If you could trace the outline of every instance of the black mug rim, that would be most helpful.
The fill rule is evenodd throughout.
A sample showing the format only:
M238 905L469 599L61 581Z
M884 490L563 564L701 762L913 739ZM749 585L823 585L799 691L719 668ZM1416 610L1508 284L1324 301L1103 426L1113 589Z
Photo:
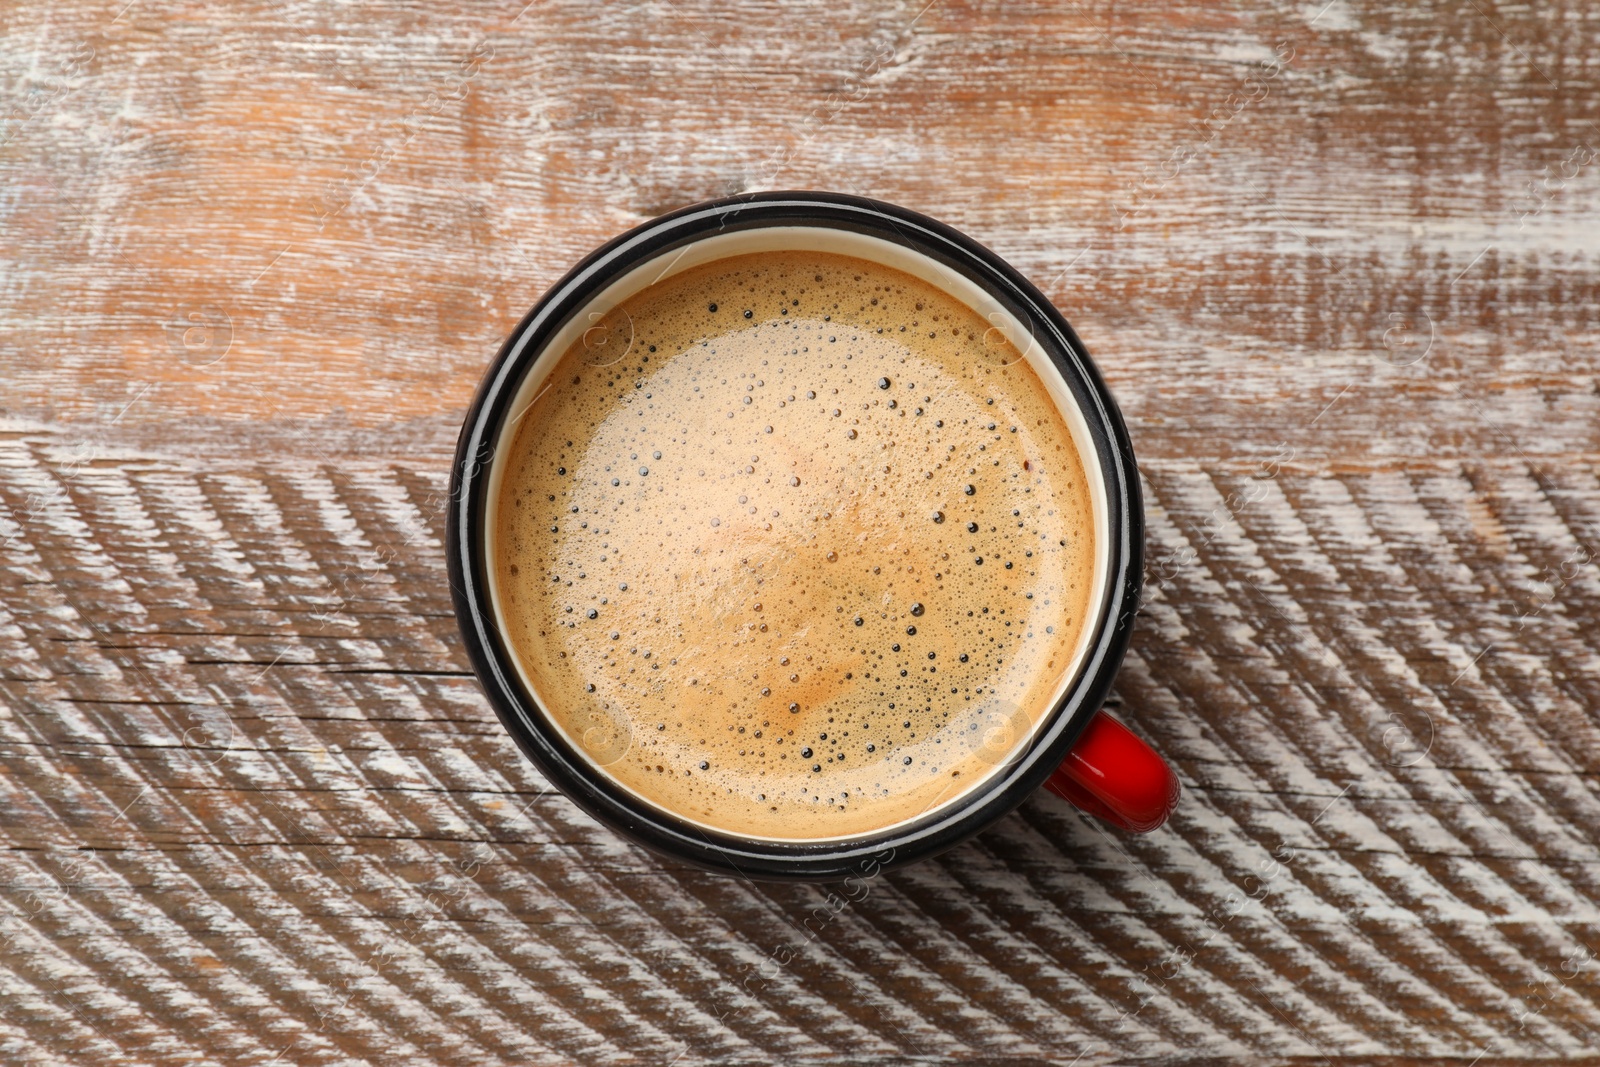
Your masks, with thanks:
M445 550L452 600L469 659L494 711L526 757L561 791L601 824L659 853L707 869L763 880L822 881L864 876L931 857L973 836L1012 810L1058 767L1107 695L1128 645L1142 581L1144 519L1137 468L1123 418L1083 344L1061 314L1035 286L990 249L943 223L901 206L845 194L807 190L745 194L692 205L632 228L589 254L545 293L511 333L483 377L464 421L451 473ZM1106 490L1109 560L1105 596L1078 675L1044 717L1027 748L973 790L917 821L840 841L769 841L716 832L671 816L641 800L576 754L527 690L495 625L484 540L489 475L500 427L524 374L557 331L613 280L656 255L724 231L795 225L847 230L879 237L914 250L966 276L1029 328L1065 382L1088 427Z

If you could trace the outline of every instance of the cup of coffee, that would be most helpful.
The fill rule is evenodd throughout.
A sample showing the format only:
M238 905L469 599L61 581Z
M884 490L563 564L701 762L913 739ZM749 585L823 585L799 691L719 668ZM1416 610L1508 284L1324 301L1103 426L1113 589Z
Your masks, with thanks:
M466 417L452 474L447 557L456 612L475 671L505 728L550 781L601 822L665 855L759 879L838 879L926 858L986 827L1043 784L1124 830L1154 830L1178 800L1177 777L1135 734L1100 710L1127 645L1141 583L1143 520L1137 472L1122 417L1077 336L1042 294L994 253L947 226L904 208L829 192L751 193L682 209L620 235L579 263L520 322L489 369Z

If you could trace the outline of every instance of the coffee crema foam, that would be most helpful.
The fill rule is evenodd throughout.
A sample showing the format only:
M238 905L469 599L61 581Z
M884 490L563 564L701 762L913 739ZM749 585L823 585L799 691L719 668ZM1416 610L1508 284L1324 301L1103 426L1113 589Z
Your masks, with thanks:
M720 831L768 839L818 839L871 832L920 815L968 790L1015 753L1058 689L1087 619L1095 554L1090 488L1067 426L1036 373L1002 334L966 305L912 276L869 261L828 253L782 252L735 256L684 271L626 299L565 353L517 425L497 505L495 579L507 635L547 714L609 776L657 806Z

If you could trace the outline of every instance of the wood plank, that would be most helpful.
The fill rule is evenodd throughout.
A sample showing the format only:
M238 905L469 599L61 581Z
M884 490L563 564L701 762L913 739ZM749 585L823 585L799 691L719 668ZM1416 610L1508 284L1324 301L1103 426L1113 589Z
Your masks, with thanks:
M242 468L153 456L69 473L41 461L46 442L13 437L0 453L0 497L32 522L6 530L8 678L4 681L5 895L13 1018L61 1054L104 1040L66 1014L81 987L92 1021L130 1058L251 1060L290 1043L304 1062L619 1059L686 1047L695 1057L950 1053L1008 1062L1060 1055L1472 1055L1489 1044L1505 1055L1581 1051L1600 1018L1586 947L1600 931L1592 633L1594 576L1541 588L1531 561L1560 561L1593 526L1595 464L1547 470L1517 462L1441 463L1340 473L1288 466L1269 479L1182 461L1147 463L1153 547L1192 547L1159 567L1116 702L1181 768L1187 795L1170 832L1118 839L1044 795L947 858L884 877L837 915L819 888L753 886L677 868L618 841L548 789L493 723L449 634L418 643L414 610L444 587L438 524L395 464L275 462ZM428 526L398 568L351 550L393 539L418 514ZM358 578L371 585L343 611L336 592ZM783 947L795 958L770 979L762 962ZM231 584L213 580L222 559L236 569Z

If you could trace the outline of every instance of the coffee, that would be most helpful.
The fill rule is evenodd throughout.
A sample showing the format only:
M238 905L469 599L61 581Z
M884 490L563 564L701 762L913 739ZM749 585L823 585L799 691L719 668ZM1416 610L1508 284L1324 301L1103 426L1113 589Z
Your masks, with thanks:
M573 744L622 785L662 808L716 830L771 840L817 839L871 832L922 814L978 785L1049 709L1087 623L1096 548L1089 483L1066 423L1034 369L991 322L925 281L874 262L828 253L790 251L723 258L659 281L622 302L563 355L509 433L493 531L495 588L507 639L543 708Z

